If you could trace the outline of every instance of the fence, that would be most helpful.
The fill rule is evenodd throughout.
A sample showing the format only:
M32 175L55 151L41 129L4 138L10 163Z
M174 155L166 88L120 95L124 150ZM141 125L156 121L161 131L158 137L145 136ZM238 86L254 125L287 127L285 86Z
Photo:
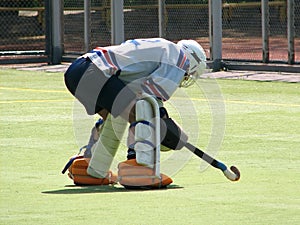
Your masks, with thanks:
M33 58L35 62L39 60L44 61L46 58L45 49L46 43L44 15L45 9L43 1L22 1L18 0L12 1L4 0L0 0L0 63L7 63L12 62L17 59L25 59L28 61Z
M15 62L20 58L38 60L46 60L50 63L58 63L62 60L69 60L94 47L109 45L113 42L116 35L120 34L122 39L155 37L161 36L175 42L181 39L195 39L203 46L210 61L215 58L213 53L218 47L222 60L241 62L259 62L289 64L300 64L300 2L296 0L252 1L229 1L181 0L123 0L71 0L59 1L61 0L9 1L0 0L0 27L1 33L0 56L0 63L8 63ZM221 9L221 31L215 30L218 25L215 13L212 9L214 3L220 3ZM120 2L122 2L122 9L117 14L114 7L118 7ZM213 39L220 33L221 45ZM119 29L115 30L119 20L122 20Z

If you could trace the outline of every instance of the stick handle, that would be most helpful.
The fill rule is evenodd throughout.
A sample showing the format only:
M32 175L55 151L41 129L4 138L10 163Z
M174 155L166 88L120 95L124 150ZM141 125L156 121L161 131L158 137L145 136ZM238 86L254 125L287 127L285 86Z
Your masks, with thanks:
M65 166L62 171L62 174L64 174L76 159L81 158L83 158L83 156L76 155L70 158L70 159Z
M209 155L204 152L200 149L196 147L189 143L186 143L185 146L187 148L196 155L208 163L212 166L218 169L220 169L227 178L232 181L236 181L239 180L240 176L240 172L239 171L235 166L231 166L229 171L226 166L226 165L213 158Z

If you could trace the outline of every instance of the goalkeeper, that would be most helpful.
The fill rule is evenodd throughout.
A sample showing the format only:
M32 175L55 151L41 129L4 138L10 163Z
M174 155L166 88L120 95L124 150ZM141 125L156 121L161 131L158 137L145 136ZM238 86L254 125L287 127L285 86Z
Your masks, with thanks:
M169 99L178 87L189 87L203 73L206 67L206 56L202 47L195 40L181 40L177 44L161 38L150 38L129 40L118 46L98 47L75 60L65 73L65 84L68 89L82 104L89 115L99 114L105 122L100 129L99 139L91 149L91 158L85 157L75 159L69 170L70 177L74 180L75 184L108 184L116 182L116 176L110 171L110 167L127 125L129 121L128 150L127 160L119 164L118 169L119 182L126 187L132 186L139 187L164 187L172 183L172 179L162 173L160 179L153 179L153 166L151 162L154 154L145 153L151 145L153 150L153 143L148 143L149 146L135 144L138 137L145 134L139 129L135 129L137 125L136 120L137 114L152 116L151 109L147 105L137 106L141 95L145 93L156 99L160 107L160 118L168 118L167 110L163 107L163 102ZM166 146L175 150L174 142ZM139 124L146 129L149 123ZM135 179L137 177L144 179Z

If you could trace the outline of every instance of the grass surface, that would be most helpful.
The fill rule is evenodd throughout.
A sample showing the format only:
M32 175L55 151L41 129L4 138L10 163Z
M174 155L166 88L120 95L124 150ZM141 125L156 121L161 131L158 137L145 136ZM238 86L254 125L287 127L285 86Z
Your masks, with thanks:
M62 73L29 72L13 70L0 70L0 124L1 128L0 139L0 175L0 224L132 224L288 224L300 224L300 96L300 84L273 82L259 82L236 80L218 80L217 83L222 99L216 98L211 94L204 93L195 86L187 92L193 104L194 111L198 119L192 113L183 124L187 123L188 132L202 149L206 150L211 140L216 139L213 131L219 122L222 133L222 143L218 152L214 152L217 158L229 166L235 164L241 171L242 176L240 181L235 183L229 181L217 170L211 167L200 171L201 159L190 155L182 168L171 174L174 182L168 189L148 191L127 191L120 185L104 187L99 186L89 187L78 187L73 185L71 180L60 172L69 157L78 151L78 140L74 134L73 97L65 90ZM175 96L169 110L176 120L185 119L180 112L191 113L180 96ZM116 157L119 161L124 160L126 148L123 144ZM216 113L222 114L216 124L211 112L212 107ZM217 102L220 108L214 107L213 102ZM170 166L176 167L176 160ZM180 153L162 153L168 155ZM211 81L203 80L204 84Z

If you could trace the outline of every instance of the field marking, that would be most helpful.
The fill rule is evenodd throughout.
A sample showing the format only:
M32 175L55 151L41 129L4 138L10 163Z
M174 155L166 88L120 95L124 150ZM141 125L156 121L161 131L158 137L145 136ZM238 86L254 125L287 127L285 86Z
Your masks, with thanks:
M0 101L0 104L4 104L21 103L37 103L54 102L62 102L71 101L75 99L56 99L50 100L44 99L38 100L30 99L28 100L10 100Z
M6 87L0 87L0 89L7 90L25 91L36 92L52 93L68 93L67 90L51 90L39 89L23 88Z
M254 105L261 105L278 106L296 107L300 107L300 104L288 103L280 103L264 102L252 101L234 100L224 100L225 103L235 103L239 104ZM195 98L191 98L191 100L200 101L209 101L222 102L222 100L215 99L211 99Z
M74 100L74 99L69 98L71 99L52 99L54 100L48 99L37 99L19 100L8 100L0 101L0 104L4 104L21 103L36 103L55 102L62 102ZM66 90L51 90L39 89L23 88L5 87L0 87L0 91L2 88L2 90L21 91L37 92L50 93L68 93L68 91Z
M280 103L262 102L256 102L237 100L224 100L225 103L234 103L238 104L255 105L265 105L274 106L293 107L300 107L300 104L296 104ZM40 99L42 100L37 99L19 100L8 100L0 101L0 104L4 104L21 103L39 103L54 102L58 102L73 101L76 99L70 99L72 98L68 99L52 99L54 100L46 99ZM200 98L191 98L191 100L195 101L199 101L203 102L208 101L220 101L222 100L209 99L211 100ZM180 99L177 97L173 98L176 99Z
M279 106L285 106L296 107L300 107L300 104L288 103L280 103L264 102L249 101L235 100L225 100L225 102L235 103L239 103L253 105L262 105Z
M263 102L253 101L233 100L224 100L225 103L247 104L250 105L262 105L275 106L296 107L300 107L300 104L286 103L281 103ZM46 90L40 89L20 88L4 87L0 87L0 89L7 90L27 91L34 92L55 93L68 93L68 91L66 90ZM75 99L71 99L43 100L38 100L32 99L30 100L10 100L0 101L0 104L11 103L21 103L40 102L58 102L74 100ZM190 98L191 100L198 101L217 101L222 102L222 100L214 99L194 98ZM181 99L181 97L175 97L172 99L177 99L175 98Z

